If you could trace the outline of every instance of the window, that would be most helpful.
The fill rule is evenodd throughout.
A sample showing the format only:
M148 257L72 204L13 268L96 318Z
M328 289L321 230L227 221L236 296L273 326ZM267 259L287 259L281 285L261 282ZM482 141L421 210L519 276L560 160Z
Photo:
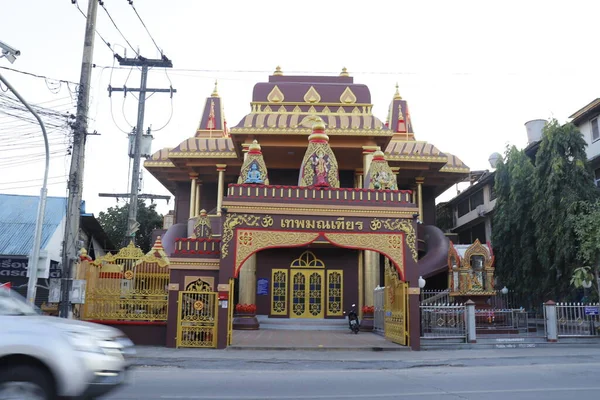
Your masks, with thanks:
M479 190L470 197L470 206L471 210L475 210L479 205L483 205L484 201L483 190Z
M596 186L600 188L600 168L599 168L595 170L595 182Z
M591 120L592 132L592 142L593 142L600 139L600 133L598 125L598 118L595 118Z
M459 203L457 207L458 215L459 218L469 213L470 209L469 204L469 199L467 198Z

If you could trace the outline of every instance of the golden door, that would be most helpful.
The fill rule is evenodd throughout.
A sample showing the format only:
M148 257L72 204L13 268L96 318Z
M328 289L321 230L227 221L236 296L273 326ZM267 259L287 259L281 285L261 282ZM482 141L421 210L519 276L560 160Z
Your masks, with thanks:
M290 318L324 318L324 270L295 269L290 269Z

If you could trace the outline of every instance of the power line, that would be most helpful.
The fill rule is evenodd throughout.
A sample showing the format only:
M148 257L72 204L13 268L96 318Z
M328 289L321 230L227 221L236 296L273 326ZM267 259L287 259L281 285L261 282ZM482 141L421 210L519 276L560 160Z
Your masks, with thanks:
M56 79L52 78L42 75L40 75L33 73L12 68L4 66L0 66L1 69L3 69L22 74L42 79L71 84L78 86L78 83L71 81L60 79Z
M95 32L111 51L113 54L114 55L115 53L111 46L111 44L105 40L102 36L98 31L99 30L94 29ZM74 0L73 2L76 6L79 11L86 20L87 20L87 16L84 11L80 8L77 0ZM95 1L93 0L88 0L91 1Z
M134 5L133 4L133 0L128 0L129 3L140 21L151 39L157 49L161 55L162 56L163 55L163 51L161 50L152 36L149 31L146 25L137 11Z
M114 26L119 33L128 45L133 51L138 57L140 55L139 54L133 47L119 28L112 17L109 12L106 8L103 2L100 2L101 7L104 9L107 15Z

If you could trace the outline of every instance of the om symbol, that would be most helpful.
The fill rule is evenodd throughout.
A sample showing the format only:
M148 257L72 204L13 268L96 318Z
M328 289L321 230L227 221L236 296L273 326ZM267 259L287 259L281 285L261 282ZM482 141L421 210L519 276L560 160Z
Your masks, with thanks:
M128 280L131 280L132 279L134 275L133 271L129 270L127 270L124 274L124 278Z
M242 231L239 237L239 243L246 246L250 246L252 243L252 232L250 232L244 231L243 233Z
M376 219L375 219L371 221L370 226L371 230L378 230L381 228L382 224L380 220Z
M270 216L266 216L264 217L263 218L261 224L263 227L267 228L272 226L274 222L272 217Z

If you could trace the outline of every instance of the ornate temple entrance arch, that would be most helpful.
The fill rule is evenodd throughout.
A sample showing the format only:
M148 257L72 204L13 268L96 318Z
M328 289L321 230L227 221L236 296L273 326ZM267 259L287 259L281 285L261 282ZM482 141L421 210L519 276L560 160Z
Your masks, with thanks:
M338 247L373 251L385 255L394 265L402 280L406 282L406 252L416 263L417 259L416 236L412 221L405 219L307 217L301 216L297 217L243 214L228 214L224 226L221 253L223 260L221 264L221 278L225 278L222 272L229 272L228 277L237 277L244 262L251 256L259 251L274 248L302 247L319 240L326 241Z
M223 228L219 280L223 285L220 296L223 300L228 297L224 282L237 277L245 261L259 251L275 248L303 247L315 242L327 242L342 248L373 251L384 255L394 267L402 281L416 283L418 276L416 265L418 257L416 242L415 222L411 219L370 217L337 217L306 215L287 215L241 214L232 213L226 215ZM223 316L219 328L219 347L225 347L227 342L227 309L220 309Z

